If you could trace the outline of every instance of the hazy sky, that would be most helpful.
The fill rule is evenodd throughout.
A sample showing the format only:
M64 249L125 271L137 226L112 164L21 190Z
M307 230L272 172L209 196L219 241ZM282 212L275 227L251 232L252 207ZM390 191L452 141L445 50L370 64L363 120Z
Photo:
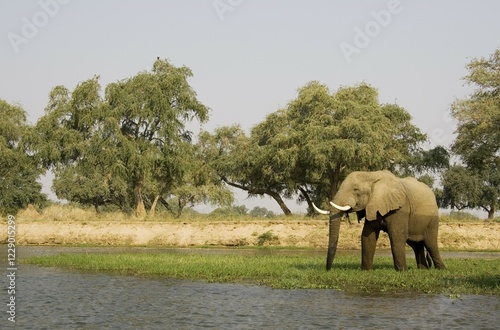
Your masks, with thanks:
M264 119L266 115L283 107L296 96L297 89L313 79L328 85L333 92L341 86L365 82L379 89L380 102L396 103L412 114L414 124L428 134L432 145L450 145L455 125L449 116L450 104L457 98L464 98L472 89L463 85L463 78L467 73L465 66L473 58L490 56L500 45L500 1L449 1L385 0L381 1L229 0L126 1L122 0L0 0L0 98L10 103L18 103L28 112L30 122L34 123L43 113L51 88L62 84L71 90L80 82L99 74L102 86L151 68L157 56L170 59L173 65L190 67L194 75L190 82L200 100L213 111L204 129L211 131L216 127L238 123L247 130ZM259 198L243 201L250 208L263 202ZM278 211L277 205L266 201L264 205ZM289 205L293 210L304 210L305 206L295 207L290 200Z

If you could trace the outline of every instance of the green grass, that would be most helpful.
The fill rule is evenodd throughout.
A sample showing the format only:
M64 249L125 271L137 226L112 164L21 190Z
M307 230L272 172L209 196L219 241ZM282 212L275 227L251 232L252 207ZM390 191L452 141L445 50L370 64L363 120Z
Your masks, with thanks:
M411 269L406 272L396 272L392 265L392 257L377 257L374 271L360 271L359 266L359 256L337 256L332 271L326 272L324 268L325 257L315 256L268 255L264 256L190 254L186 255L172 254L69 254L53 256L40 256L25 258L23 262L43 266L68 268L96 272L107 272L112 274L187 279L199 281L223 283L242 283L266 285L276 288L289 289L304 288L327 289L335 289L353 293L398 293L405 292L458 295L463 294L487 294L500 295L500 260L478 259L445 259L448 268L444 270L423 270Z

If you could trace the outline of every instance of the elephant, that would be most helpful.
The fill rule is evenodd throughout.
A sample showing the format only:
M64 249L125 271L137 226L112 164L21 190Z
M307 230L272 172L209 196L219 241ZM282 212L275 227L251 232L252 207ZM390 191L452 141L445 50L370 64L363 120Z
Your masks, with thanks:
M332 207L331 211L322 210L313 204L313 209L322 214L329 214L329 238L326 269L330 271L336 252L340 227L340 220L345 213L356 212L359 220L365 218L361 236L361 253L362 257L361 270L372 270L377 239L381 230L388 233L395 270L400 271L407 271L405 247L407 243L414 251L418 269L428 269L431 265L431 259L436 269L445 269L445 265L442 260L437 245L439 217L437 204L434 193L427 185L411 177L400 179L388 170L370 172L357 171L349 174L341 184L334 198L330 203Z

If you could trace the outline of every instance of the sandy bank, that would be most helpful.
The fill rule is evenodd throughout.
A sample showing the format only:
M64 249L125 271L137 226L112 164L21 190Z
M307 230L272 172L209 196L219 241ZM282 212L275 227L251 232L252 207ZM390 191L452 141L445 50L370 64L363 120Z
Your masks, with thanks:
M18 245L90 244L94 245L173 246L181 247L206 245L211 246L249 246L262 244L267 245L307 247L327 247L328 232L327 221L305 220L303 221L250 221L190 222L134 222L90 221L86 222L60 221L17 222L16 239ZM450 250L500 250L500 223L440 223L439 244L441 249ZM341 226L340 249L360 249L360 236L362 224L354 223L350 225L344 222ZM7 242L7 223L0 223L0 242ZM380 248L390 248L386 234L381 234L378 244Z

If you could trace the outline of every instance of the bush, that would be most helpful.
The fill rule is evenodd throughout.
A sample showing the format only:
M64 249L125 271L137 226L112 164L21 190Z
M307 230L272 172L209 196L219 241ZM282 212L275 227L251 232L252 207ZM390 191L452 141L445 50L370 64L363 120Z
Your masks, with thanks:
M467 212L461 211L452 211L448 214L450 215L445 215L442 220L461 221L476 221L481 219L477 216Z
M247 215L248 209L243 205L239 205L241 206L221 207L216 209L212 211L209 215L211 217L234 217L243 216Z
M258 236L258 245L261 246L265 245L266 243L269 245L273 245L271 244L276 243L279 241L279 237L278 236L273 234L272 231L268 231Z
M459 220L478 220L479 218L479 217L467 212L461 211L451 211L450 213L450 217Z
M275 217L275 214L271 211L263 207L261 207L255 206L249 213L249 215L256 218L271 218Z

